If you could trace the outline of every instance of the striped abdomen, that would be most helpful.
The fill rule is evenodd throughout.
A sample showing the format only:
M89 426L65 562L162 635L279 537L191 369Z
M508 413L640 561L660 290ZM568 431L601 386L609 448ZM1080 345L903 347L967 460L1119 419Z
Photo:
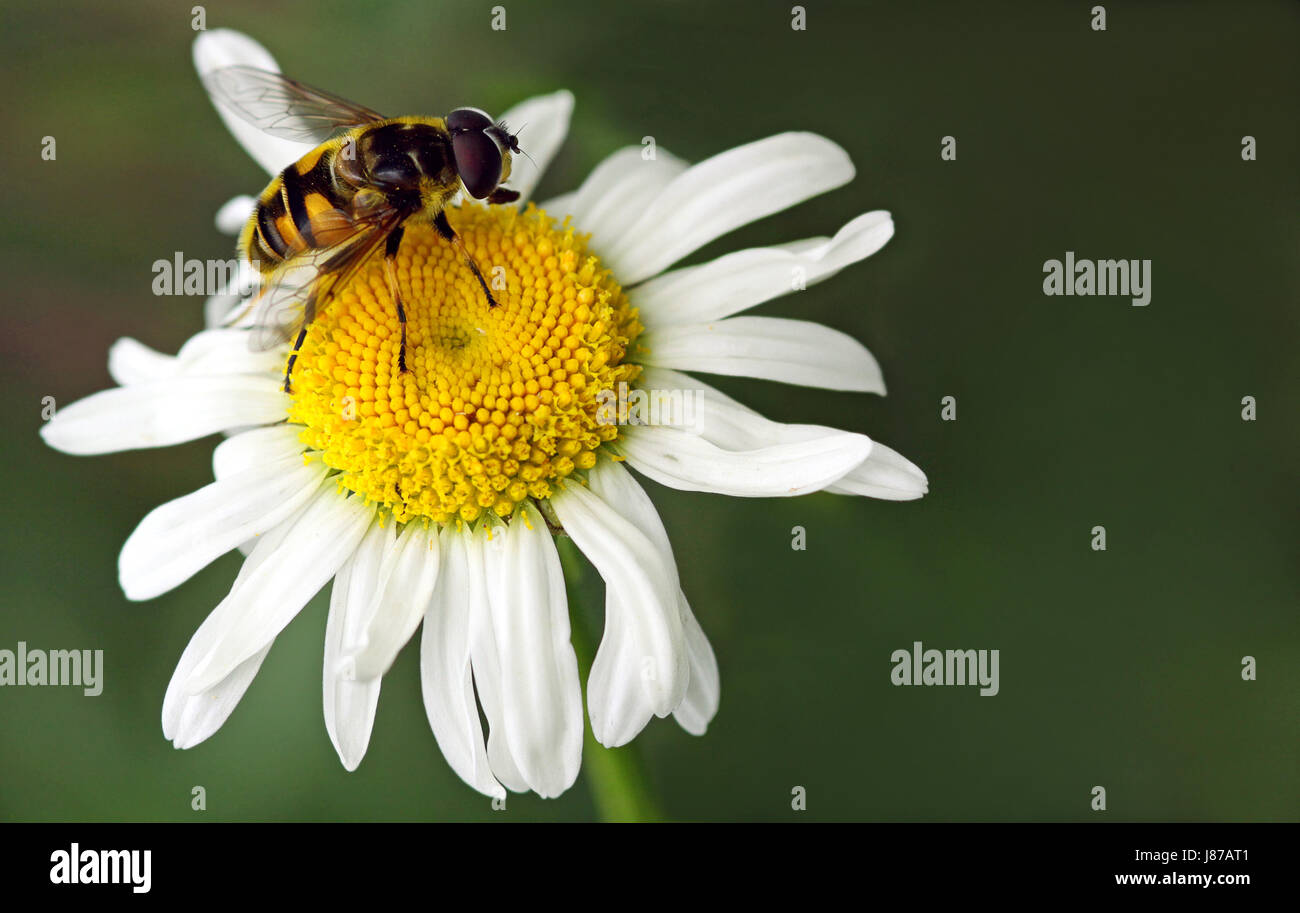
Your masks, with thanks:
M283 170L265 189L239 240L239 251L263 273L273 270L286 260L307 251L330 247L354 233L354 226L349 214L355 189L335 178L333 166L341 141L334 140L319 147Z

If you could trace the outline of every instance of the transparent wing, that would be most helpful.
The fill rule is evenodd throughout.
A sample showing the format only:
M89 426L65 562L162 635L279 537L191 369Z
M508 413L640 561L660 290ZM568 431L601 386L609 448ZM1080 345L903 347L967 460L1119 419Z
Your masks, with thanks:
M322 90L316 89L277 73L246 66L232 66L212 70L204 76L203 82L211 96L237 115L269 135L285 139L316 144L323 142L338 130L385 119L379 113Z
M351 234L330 247L306 252L288 260L272 274L251 306L251 312L244 323L250 330L250 349L264 351L288 342L326 306L336 292L342 289L410 213L402 210L389 209L355 225Z
M249 331L249 348L254 351L267 351L285 343L293 338L301 326L313 318L318 300L332 281L325 267L325 259L330 251L319 251L297 257L285 263L269 279L258 298L253 301L247 324Z

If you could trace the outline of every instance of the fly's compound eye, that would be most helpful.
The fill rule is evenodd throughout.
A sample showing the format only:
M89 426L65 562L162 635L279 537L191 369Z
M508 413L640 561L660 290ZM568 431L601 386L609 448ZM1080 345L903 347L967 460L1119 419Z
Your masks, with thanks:
M475 199L484 199L496 188L501 178L503 167L502 151L496 140L480 129L467 132L452 134L452 148L457 172L468 193Z
M446 126L449 132L454 135L461 132L480 132L493 126L493 121L483 110L472 108L458 108L450 113L446 119Z

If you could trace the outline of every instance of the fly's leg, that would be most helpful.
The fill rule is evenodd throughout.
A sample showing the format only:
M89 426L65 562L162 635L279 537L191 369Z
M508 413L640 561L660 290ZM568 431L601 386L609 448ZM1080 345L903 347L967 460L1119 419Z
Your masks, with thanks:
M387 237L384 258L385 274L388 288L396 309L400 327L400 346L398 359L399 373L406 373L408 369L406 361L407 339L407 319L401 299L395 261L404 233L404 227L399 227Z
M306 304L303 321L288 359L285 372L283 387L284 393L292 393L291 384L292 371L298 357L299 352L304 342L309 327L315 315L315 302L314 298Z
M433 220L434 227L443 238L452 244L455 249L470 269L482 288L490 307L496 307L497 304L478 266L465 247L463 241L450 225L443 210Z

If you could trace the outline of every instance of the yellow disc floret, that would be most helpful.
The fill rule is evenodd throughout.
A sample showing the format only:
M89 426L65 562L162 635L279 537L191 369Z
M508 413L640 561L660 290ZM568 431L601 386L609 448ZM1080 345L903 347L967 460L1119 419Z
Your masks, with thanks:
M548 498L556 482L595 465L597 448L617 438L618 425L598 420L599 394L634 380L641 369L622 360L641 327L622 289L585 249L586 238L530 206L526 212L470 204L447 213L492 290L498 306L492 308L470 269L429 225L409 223L397 257L398 286L407 317L407 373L399 372L400 325L387 286L382 255L372 259L311 324L294 370L290 421L306 426L300 439L338 472L338 484L386 508L399 523L422 517L436 523L476 520L488 510L507 518L522 500Z

